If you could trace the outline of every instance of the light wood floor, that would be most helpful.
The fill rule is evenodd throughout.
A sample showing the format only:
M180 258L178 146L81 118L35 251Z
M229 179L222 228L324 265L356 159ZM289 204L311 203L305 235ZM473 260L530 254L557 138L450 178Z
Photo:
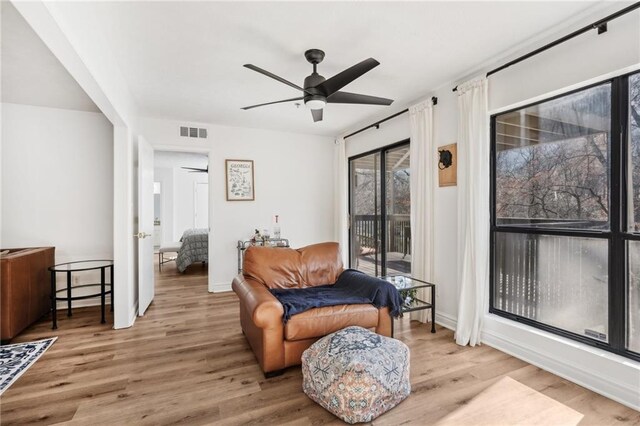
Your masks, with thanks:
M313 424L340 423L337 419L307 398L301 391L301 373L299 368L289 368L283 376L265 380L239 327L237 299L233 293L209 294L206 289L205 270L199 265L192 266L185 275L176 280L175 265L166 264L157 284L155 300L144 317L138 319L133 328L115 331L99 323L99 308L77 309L70 320L61 311L58 331L51 331L49 319L36 324L17 338L16 342L58 336L57 342L1 397L1 424L47 423L98 424L165 424L181 422L192 424ZM471 348L456 346L451 331L439 327L436 334L429 333L427 327L404 319L396 325L396 335L411 347L412 395L397 407L376 420L375 424L431 424L463 405L502 377L508 376L584 414L582 425L606 425L613 424L640 425L639 413L487 346Z

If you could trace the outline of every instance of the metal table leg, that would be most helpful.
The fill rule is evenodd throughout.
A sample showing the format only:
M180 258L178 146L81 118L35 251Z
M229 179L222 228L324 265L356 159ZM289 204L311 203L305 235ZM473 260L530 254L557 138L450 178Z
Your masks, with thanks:
M100 293L101 299L101 323L105 323L106 322L105 315L105 269L103 266L101 269L100 267L101 277L101 295Z
M111 312L113 312L114 306L114 297L115 293L114 288L114 267L115 266L111 265L110 270L110 278L111 298Z
M72 316L72 309L71 290L72 288L71 271L67 271L67 301L68 309L67 316L70 317Z
M436 332L435 323L435 310L436 306L435 291L435 286L431 286L431 323L432 321L431 333L435 333Z
M56 291L56 272L52 271L51 272L51 304L52 320L53 326L52 324L52 329L57 329L57 314Z

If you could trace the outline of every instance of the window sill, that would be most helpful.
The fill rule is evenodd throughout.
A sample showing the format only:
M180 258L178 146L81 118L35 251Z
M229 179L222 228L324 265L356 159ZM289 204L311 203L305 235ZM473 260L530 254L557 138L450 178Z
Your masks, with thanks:
M486 344L530 363L632 408L640 411L640 363L606 351L587 345L491 314L485 314L482 341Z

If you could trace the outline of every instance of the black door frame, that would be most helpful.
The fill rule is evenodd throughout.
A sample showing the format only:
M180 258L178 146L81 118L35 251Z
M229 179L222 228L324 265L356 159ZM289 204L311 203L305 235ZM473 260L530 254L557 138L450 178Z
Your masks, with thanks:
M386 214L386 152L399 147L410 144L410 139L406 138L397 142L352 156L348 158L348 210L349 220L348 226L349 230L348 234L349 256L348 255L349 268L352 268L352 239L351 234L352 220L352 184L351 180L352 174L352 161L374 154L379 154L380 186L380 197L381 201L380 208L380 274L377 274L378 268L377 261L375 264L376 275L381 276L386 276L386 258L387 246L386 237L387 233ZM375 232L379 231L376 225Z

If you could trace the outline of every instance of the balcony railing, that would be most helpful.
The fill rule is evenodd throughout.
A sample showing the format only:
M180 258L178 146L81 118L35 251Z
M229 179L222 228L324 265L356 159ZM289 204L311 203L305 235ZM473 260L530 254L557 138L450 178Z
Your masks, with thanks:
M495 235L493 304L495 308L544 323L550 324L582 334L586 328L600 330L607 308L607 285L608 273L607 240L600 238L558 236L496 231ZM524 223L521 219L499 219L499 224L554 229L602 229L608 226L607 222L601 221L532 220Z
M396 252L405 255L410 254L410 237L411 233L410 222L410 216L407 214L395 214L386 216L386 230L387 252ZM352 226L352 232L362 250L379 252L381 241L380 235L381 227L381 217L378 215L355 215Z

